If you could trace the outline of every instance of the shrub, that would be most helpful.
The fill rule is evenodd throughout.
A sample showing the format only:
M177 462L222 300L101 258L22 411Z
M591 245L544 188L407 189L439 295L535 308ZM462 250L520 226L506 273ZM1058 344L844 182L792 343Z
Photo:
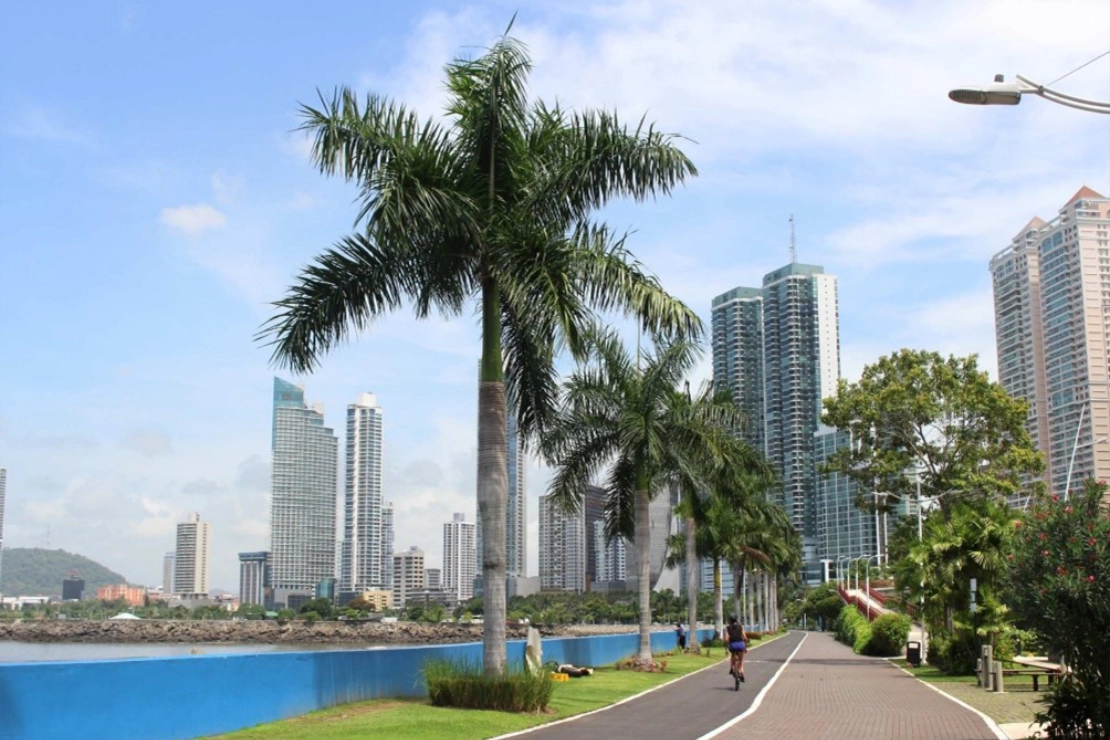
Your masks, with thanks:
M870 638L866 646L865 654L877 656L892 656L901 654L906 643L911 625L909 617L901 614L886 613L880 616L870 624Z
M1088 480L1083 491L1074 493L1069 501L1060 501L1057 496L1041 498L1026 519L1014 521L1018 541L1013 561L1014 605L1024 624L1042 636L1050 654L1059 654L1072 672L1067 680L1048 696L1048 709L1037 718L1046 723L1049 738L1110 737L1110 509L1100 504L1107 485Z
M629 670L643 672L665 672L667 664L666 660L657 661L653 660L642 660L637 656L631 656L617 661L613 667L617 670Z
M846 605L842 608L836 623L836 640L852 646L856 653L863 653L870 639L871 633L870 625L854 605Z
M929 664L950 675L973 675L979 655L977 642L971 632L966 630L942 630L930 634L926 659Z
M443 706L511 712L539 712L547 710L554 688L554 681L546 670L534 674L525 671L511 670L501 675L487 676L479 663L462 660L437 660L426 663L423 669L423 676L431 703L435 706Z

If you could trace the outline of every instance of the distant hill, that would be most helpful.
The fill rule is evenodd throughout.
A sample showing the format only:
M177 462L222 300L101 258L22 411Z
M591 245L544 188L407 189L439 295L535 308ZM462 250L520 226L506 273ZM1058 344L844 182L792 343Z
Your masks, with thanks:
M128 583L127 578L86 557L61 550L52 550L40 548L4 548L0 565L0 592L5 596L24 596L45 595L61 597L62 581L76 570L78 577L85 580L84 597L95 596L96 589L105 585Z

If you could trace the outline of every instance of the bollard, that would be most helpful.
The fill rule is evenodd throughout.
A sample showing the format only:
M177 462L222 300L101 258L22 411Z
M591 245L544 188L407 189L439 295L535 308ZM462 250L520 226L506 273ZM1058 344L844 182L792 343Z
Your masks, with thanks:
M992 680L993 676L992 671L993 655L993 651L990 645L981 646L981 654L980 665L982 673L982 681L981 685L988 690L992 690Z
M1005 693L1003 677L1003 663L1000 661L992 661L993 671L994 691L998 693Z

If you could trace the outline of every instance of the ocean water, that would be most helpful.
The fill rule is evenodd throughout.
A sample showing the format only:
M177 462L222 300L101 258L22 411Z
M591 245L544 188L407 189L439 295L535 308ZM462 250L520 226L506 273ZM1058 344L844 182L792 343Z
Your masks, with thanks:
M381 649L381 645L339 644L282 645L264 644L145 643L139 644L94 643L43 643L0 641L0 663L56 661L74 661L159 658L172 656L219 655L294 651Z

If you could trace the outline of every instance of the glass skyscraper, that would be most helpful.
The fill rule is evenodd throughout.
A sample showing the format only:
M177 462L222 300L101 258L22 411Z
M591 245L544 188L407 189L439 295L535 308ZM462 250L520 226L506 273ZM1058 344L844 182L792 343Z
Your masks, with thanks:
M310 408L305 404L303 388L275 377L273 388L272 479L270 531L274 600L279 607L287 605L291 596L312 598L317 583L326 578L335 578L338 440L332 429L325 426L322 407Z
M803 537L805 574L809 581L820 579L817 539L817 517L815 489L814 436L820 423L823 399L835 394L840 371L837 287L836 278L819 266L791 263L764 276L761 289L739 287L712 300L714 383L730 390L748 420L742 434L748 442L763 451L781 478L776 497L784 506L795 528Z
M383 565L386 558L392 559L393 552L385 550L382 522L382 487L383 413L372 393L363 393L347 410L346 465L345 493L343 507L343 537L340 562L340 592L359 592L373 588L384 588L386 584Z

